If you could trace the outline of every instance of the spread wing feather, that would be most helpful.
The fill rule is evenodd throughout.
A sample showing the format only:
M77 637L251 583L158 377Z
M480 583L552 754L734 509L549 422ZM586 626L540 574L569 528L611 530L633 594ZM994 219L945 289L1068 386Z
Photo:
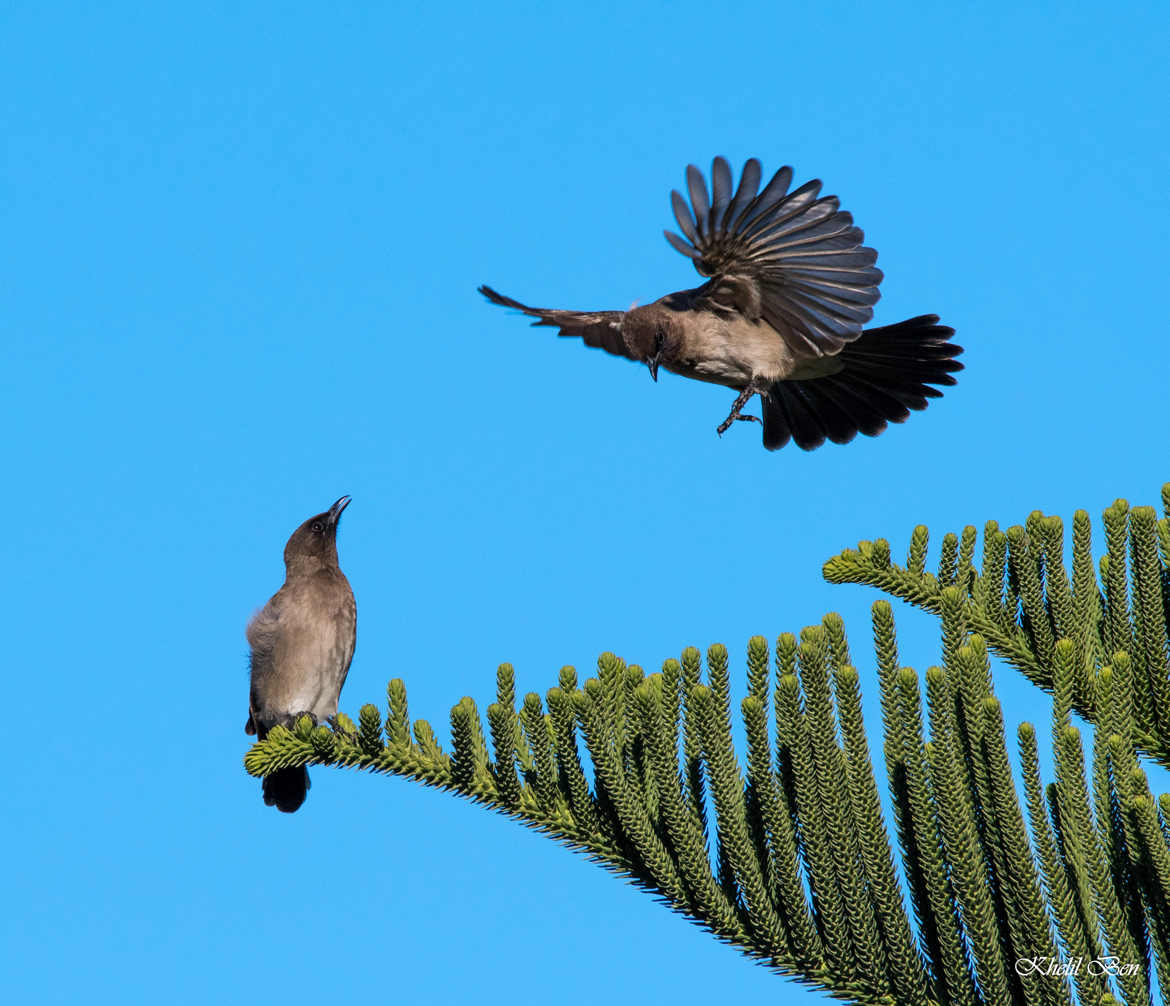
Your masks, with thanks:
M820 196L821 182L813 179L790 192L793 169L783 166L760 192L761 163L753 158L746 163L733 196L732 172L724 157L714 159L710 196L701 171L691 164L685 173L688 199L676 190L671 195L673 212L681 233L665 232L670 245L692 260L699 274L712 278L702 289L700 302L717 311L731 306L752 320L763 318L801 357L833 355L860 336L863 325L871 319L883 273L875 266L877 251L863 245L864 232L853 224L852 214L840 210L836 196Z
M536 308L521 303L499 293L484 284L478 291L494 304L519 310L536 319L534 326L551 326L560 328L560 336L580 337L588 346L602 349L612 354L636 361L627 348L621 334L621 322L625 312L617 311L577 312L565 310Z

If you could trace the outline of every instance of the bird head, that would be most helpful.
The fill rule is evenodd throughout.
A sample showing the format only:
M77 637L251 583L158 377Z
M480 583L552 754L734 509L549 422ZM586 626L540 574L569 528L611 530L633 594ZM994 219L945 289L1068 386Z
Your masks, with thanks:
M627 313L622 323L622 335L631 356L647 365L653 380L657 381L659 365L666 365L668 370L677 356L681 338L671 312L663 310L656 303L640 308L636 308Z
M338 523L342 513L352 500L347 494L337 500L328 510L307 519L293 533L286 545L284 556L287 568L314 568L337 564L336 537Z

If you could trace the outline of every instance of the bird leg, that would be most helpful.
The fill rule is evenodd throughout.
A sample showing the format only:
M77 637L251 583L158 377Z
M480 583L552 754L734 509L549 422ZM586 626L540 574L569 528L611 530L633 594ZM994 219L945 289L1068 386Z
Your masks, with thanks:
M348 719L344 722L339 718L341 714L335 714L327 718L326 722L335 734L350 739L356 740L357 734L353 724Z
M751 421L762 422L759 418L753 415L743 415L740 411L757 391L750 383L740 393L733 404L731 411L727 417L717 428L717 433L720 437L731 427L734 421Z

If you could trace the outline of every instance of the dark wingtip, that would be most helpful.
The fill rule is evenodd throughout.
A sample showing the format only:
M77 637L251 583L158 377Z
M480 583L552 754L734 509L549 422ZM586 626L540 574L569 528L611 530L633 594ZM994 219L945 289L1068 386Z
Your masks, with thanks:
M673 249L693 260L701 259L701 253L681 237L668 229L664 229L663 232L666 239Z
M492 303L501 306L516 309L528 313L533 309L511 298L501 294L485 284L478 287L478 291Z

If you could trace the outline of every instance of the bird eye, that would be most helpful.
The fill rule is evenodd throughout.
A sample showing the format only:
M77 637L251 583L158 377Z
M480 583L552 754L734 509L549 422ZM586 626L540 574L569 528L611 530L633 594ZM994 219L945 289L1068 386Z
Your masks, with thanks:
M655 345L655 349L656 353L660 353L664 344L666 336L665 330L661 327L656 330Z
M324 529L323 523L319 521L314 521L311 527L312 531L317 533L321 533Z

